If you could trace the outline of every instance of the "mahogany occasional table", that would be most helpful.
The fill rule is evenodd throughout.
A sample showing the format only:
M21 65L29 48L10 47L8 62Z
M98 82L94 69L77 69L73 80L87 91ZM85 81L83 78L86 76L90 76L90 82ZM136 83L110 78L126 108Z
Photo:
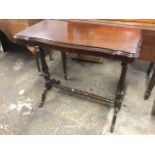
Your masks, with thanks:
M113 132L117 116L117 114L121 108L121 107L125 93L125 82L127 70L128 63L132 62L133 60L139 56L139 52L141 43L141 30L137 28L131 28L115 26L101 25L93 23L84 23L71 21L55 20L44 20L28 28L24 31L17 33L14 37L17 42L28 45L37 47L38 52L40 57L43 74L45 81L45 86L42 95L41 102L38 107L41 107L44 105L47 92L54 87L69 92L76 94L81 95L88 97L105 102L109 102L114 104L114 113L111 125L110 132ZM66 52L73 52L87 54L91 55L102 56L112 59L120 60L122 63L122 69L119 81L118 81L116 93L114 99L110 99L94 94L89 93L84 91L72 88L62 85L60 81L52 78L50 78L50 74L45 58L45 50L46 46L51 48L56 49L64 53L64 57Z

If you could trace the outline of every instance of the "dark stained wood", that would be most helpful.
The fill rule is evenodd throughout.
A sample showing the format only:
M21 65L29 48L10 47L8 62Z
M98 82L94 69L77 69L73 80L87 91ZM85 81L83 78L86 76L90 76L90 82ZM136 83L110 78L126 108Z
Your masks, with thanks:
M114 107L115 106L113 119L112 120L110 131L113 132L117 116L117 114L120 110L122 105L125 94L126 81L126 77L127 73L128 63L126 62L122 62L122 69L119 81L118 81L116 93L115 99L115 103Z
M45 80L45 84L44 89L42 93L41 103L39 105L40 108L44 105L46 97L47 91L51 89L52 87L50 77L49 69L45 59L45 54L44 49L42 49L38 47L37 50L39 53L42 67L43 75L43 76Z
M152 108L151 115L154 116L155 116L155 97L154 99Z
M145 93L144 98L145 100L148 99L151 94L151 92L155 84L155 68L153 71L153 74L150 81L147 89Z
M149 67L147 71L147 76L149 77L154 65L154 63L152 61L149 65Z
M62 62L63 66L64 78L66 81L68 77L67 76L67 57L66 52L61 52Z
M38 72L41 72L40 65L39 52L36 52L35 56L37 69L38 69Z
M48 45L52 45L56 46L69 48L74 49L88 50L92 52L94 51L98 51L101 53L105 53L104 49L110 49L107 54L116 55L122 55L128 57L138 57L139 45L140 47L141 32L139 29L133 28L118 27L110 26L105 26L101 25L84 23L76 22L72 22L57 20L44 20L19 33L16 34L15 38L21 40L26 40L30 42L41 43L47 44Z

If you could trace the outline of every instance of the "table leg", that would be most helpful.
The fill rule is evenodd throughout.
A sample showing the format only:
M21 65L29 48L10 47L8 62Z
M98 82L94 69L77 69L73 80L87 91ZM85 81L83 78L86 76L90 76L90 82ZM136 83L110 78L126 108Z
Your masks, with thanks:
M67 71L67 59L66 52L61 52L62 61L63 65L63 69L64 75L65 80L67 80L67 74L68 76Z
M153 69L154 64L155 63L151 62L147 71L147 76L149 77L152 69Z
M114 112L114 113L111 125L110 132L113 132L114 131L114 127L116 122L117 116L118 113L121 108L123 100L125 93L125 86L126 76L128 65L128 63L126 62L122 62L122 69L119 81L118 81L116 93L115 99Z
M147 89L145 93L144 98L145 100L148 99L151 94L151 92L155 84L155 67L153 73L153 74L150 81Z
M152 109L151 115L154 116L155 116L155 97L154 99Z
M35 55L36 64L37 66L38 72L41 72L39 60L39 52L37 51Z
M38 48L39 55L40 57L42 70L44 79L45 79L45 86L42 94L41 103L40 102L39 107L42 107L44 105L46 97L46 95L49 89L50 90L52 87L52 83L50 79L50 75L49 71L45 58L45 53L44 49Z

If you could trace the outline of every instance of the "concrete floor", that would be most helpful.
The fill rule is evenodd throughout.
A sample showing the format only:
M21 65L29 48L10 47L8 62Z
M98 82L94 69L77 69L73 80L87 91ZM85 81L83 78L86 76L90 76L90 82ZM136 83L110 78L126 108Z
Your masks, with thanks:
M45 106L39 110L38 105L40 101L40 95L43 89L44 81L42 77L38 75L35 62L34 57L22 49L15 50L9 52L5 55L0 55L0 86L0 134L76 134L110 134L109 131L113 113L113 106L109 104L105 104L103 105L99 104L95 101L78 96L68 94L60 91L55 88L48 93L48 95ZM115 132L112 134L155 134L155 119L150 116L154 95L153 97L154 91L153 90L152 95L148 101L144 101L143 96L147 84L146 75L146 70L149 63L137 61L129 66L127 80L127 88L122 110L119 112L115 128ZM103 64L71 60L68 56L68 62L69 80L65 81L63 78L62 65L59 51L53 54L54 60L50 62L47 58L50 69L51 75L55 78L60 80L67 85L85 90L105 96L113 99L114 97L116 86L120 73L121 69L119 61L104 60Z

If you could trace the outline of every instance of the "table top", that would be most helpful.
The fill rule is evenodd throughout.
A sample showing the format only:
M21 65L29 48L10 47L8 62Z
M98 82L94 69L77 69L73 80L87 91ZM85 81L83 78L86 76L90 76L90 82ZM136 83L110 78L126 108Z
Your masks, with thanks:
M74 20L75 22L77 21L89 23L94 23L107 25L118 26L122 26L136 28L134 27L139 28L143 30L150 30L155 31L155 19L89 19L91 20L87 19L85 20Z
M74 49L87 50L91 52L95 52L96 51L101 53L105 53L106 49L110 50L108 54L116 55L120 55L130 57L137 57L139 52L139 48L141 43L141 30L137 28L123 27L106 25L102 25L93 23L87 23L70 21L60 20L44 20L32 26L31 26L25 30L16 34L14 38L17 40L23 40L28 42L32 42L36 44L42 43L43 44L50 45L67 48L70 49Z
M83 20L81 19L77 19L73 21L76 22L77 21L88 23L94 23L104 25L120 26L125 27L129 27L138 28L142 30L142 39L143 41L140 52L140 56L137 58L144 61L155 62L155 46L154 42L155 38L155 19L88 19Z

